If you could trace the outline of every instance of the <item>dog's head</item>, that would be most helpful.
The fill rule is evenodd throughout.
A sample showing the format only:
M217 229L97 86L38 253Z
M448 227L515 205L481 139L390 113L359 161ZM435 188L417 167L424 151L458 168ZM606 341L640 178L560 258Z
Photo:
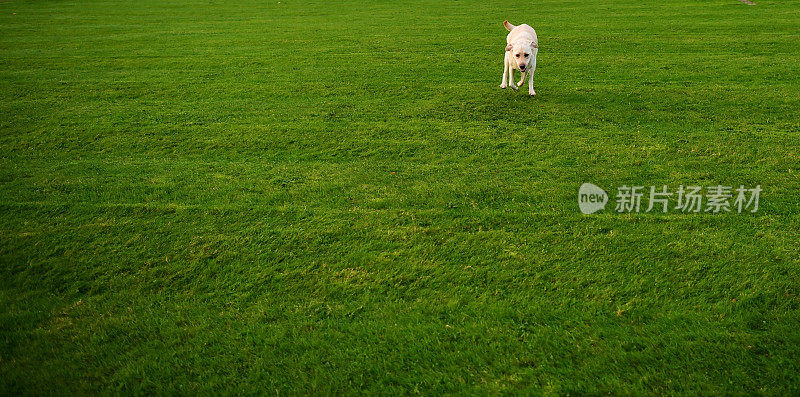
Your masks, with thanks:
M511 52L511 56L520 71L525 72L527 69L529 62L532 58L534 50L538 48L537 44L533 42L519 42L507 45L505 50Z

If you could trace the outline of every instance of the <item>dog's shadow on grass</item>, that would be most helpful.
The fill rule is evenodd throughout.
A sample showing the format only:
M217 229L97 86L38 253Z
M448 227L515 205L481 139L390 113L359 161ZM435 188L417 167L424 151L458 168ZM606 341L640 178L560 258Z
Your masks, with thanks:
M516 91L509 88L503 89L496 87L489 89L484 88L473 90L445 90L438 95L425 101L418 107L411 105L415 116L426 118L436 118L467 123L482 122L497 122L520 123L536 121L541 118L543 114L551 112L549 108L553 104L551 99L546 97L548 90L537 90L537 96L528 95L527 86Z
M471 106L473 119L484 119L488 121L507 121L513 123L534 122L541 118L542 113L547 113L550 102L546 97L543 91L537 90L537 96L530 96L527 92L527 87L523 93L521 87L519 91L514 91L509 88L503 90L499 89L476 101L485 104L482 106Z

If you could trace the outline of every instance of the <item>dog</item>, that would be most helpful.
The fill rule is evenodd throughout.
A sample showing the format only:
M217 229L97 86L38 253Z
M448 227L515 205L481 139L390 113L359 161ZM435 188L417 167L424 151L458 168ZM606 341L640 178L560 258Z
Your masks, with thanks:
M533 86L533 77L536 66L536 59L539 47L538 40L535 30L530 26L526 24L516 26L509 23L507 20L502 23L509 32L507 36L507 45L505 49L504 67L503 71L502 82L499 88L504 89L509 86L516 91L524 82L527 74L529 77L529 96L536 96ZM519 70L522 74L521 80L516 84L514 84L514 70Z

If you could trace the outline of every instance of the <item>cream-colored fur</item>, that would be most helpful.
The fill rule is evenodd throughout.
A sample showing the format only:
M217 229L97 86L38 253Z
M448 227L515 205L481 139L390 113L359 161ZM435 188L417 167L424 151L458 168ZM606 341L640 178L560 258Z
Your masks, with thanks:
M515 26L504 20L503 24L510 33L507 36L507 45L505 50L504 67L502 81L500 88L504 89L509 86L515 90L524 83L525 78L529 77L529 95L533 96L536 95L533 86L533 77L536 66L536 57L538 53L538 39L535 30L527 24ZM514 84L514 70L520 70L522 77L518 83Z

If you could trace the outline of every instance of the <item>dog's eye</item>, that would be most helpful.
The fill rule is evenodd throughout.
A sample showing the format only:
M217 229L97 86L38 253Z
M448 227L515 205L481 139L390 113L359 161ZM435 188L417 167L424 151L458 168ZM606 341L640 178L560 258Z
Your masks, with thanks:
M520 54L516 54L515 57L519 58Z
M529 56L529 54L525 54L525 57L528 58Z

